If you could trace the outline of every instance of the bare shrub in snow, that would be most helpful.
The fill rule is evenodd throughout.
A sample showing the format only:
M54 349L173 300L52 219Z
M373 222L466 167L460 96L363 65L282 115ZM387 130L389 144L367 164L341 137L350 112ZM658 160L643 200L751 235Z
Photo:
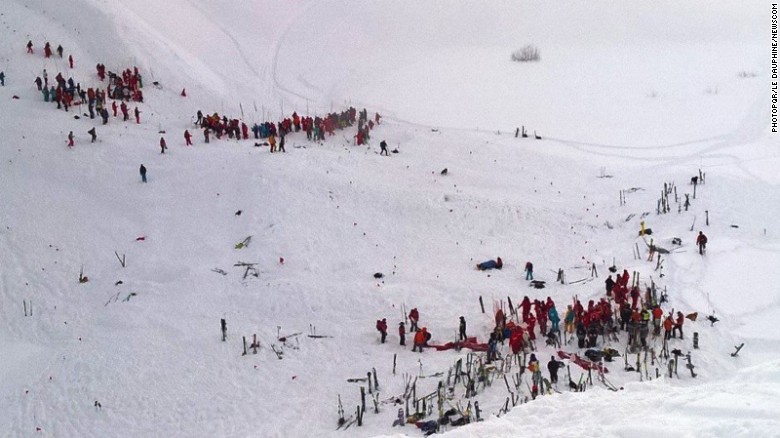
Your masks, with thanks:
M540 61L540 56L538 48L532 45L528 45L520 49L519 49L512 53L511 58L513 61L520 62Z

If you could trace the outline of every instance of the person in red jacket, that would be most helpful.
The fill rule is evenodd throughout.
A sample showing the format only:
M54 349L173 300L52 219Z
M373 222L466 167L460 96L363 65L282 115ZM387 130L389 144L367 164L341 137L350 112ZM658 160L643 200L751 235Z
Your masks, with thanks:
M245 140L247 140L249 138L248 131L248 126L247 124L242 122L241 127L243 138Z
M671 314L669 314L666 318L663 323L663 326L665 331L664 335L664 339L667 340L671 339L672 335L672 331L674 324L673 319Z
M381 319L383 320L377 320L376 327L376 329L380 332L381 338L380 342L385 343L387 335L387 323L385 318Z
M45 58L47 58L51 57L52 53L51 47L49 42L47 42L45 43L44 52Z
M527 332L528 330L529 337L531 341L535 341L536 338L535 333L535 328L536 320L533 314L529 314L527 320L525 321L528 325Z
M411 324L410 332L417 332L418 328L417 324L419 320L419 313L417 308L412 308L408 316Z
M619 283L623 286L627 288L627 285L630 278L630 276L627 270L624 269L623 274L623 275L619 277L620 279Z
M117 114L118 106L115 100L113 102L112 100L112 105L111 107L113 112L113 116L117 118ZM90 88L89 90L91 91L92 89ZM94 97L94 92L93 95Z
M525 322L527 321L531 310L532 305L528 296L524 296L524 298L521 303L520 306L522 309L522 321Z
M683 331L682 329L684 321L685 318L683 313L681 311L677 311L677 316L672 332L672 338L673 338L677 337L675 335L678 330L681 338L679 339L683 339Z
M167 149L167 145L165 140L162 136L160 140L161 154L164 154L166 149Z
M427 331L427 327L423 327L421 330L416 333L414 339L413 352L418 351L421 353L424 346L426 346L429 339L430 339L430 335Z
M406 331L405 327L404 322L400 322L399 325L398 331L400 339L400 344L401 346L405 346L405 337Z
M184 134L184 138L187 146L192 146L191 137L191 135L188 130L185 130Z
M639 288L637 287L633 287L630 291L630 296L632 300L632 306L631 304L632 309L638 309L637 304L640 294Z
M654 331L653 333L655 337L656 336L660 335L660 331L662 323L663 316L663 312L660 306L656 305L652 311Z

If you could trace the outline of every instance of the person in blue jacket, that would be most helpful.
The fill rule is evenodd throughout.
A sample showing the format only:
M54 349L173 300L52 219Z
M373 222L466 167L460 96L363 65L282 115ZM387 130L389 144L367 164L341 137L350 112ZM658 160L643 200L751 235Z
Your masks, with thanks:
M483 270L502 269L503 265L502 259L498 256L496 260L490 260L482 262L476 265L478 270Z

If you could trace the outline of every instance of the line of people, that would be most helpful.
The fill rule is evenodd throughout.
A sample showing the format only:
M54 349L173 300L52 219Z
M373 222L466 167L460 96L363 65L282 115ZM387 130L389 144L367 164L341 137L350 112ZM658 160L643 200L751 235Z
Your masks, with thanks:
M48 59L52 57L53 53L52 48L50 42L46 41L44 45L44 57ZM34 54L34 45L32 41L33 40L29 40L26 46L28 54ZM64 57L64 49L61 44L55 49L60 59ZM72 54L69 54L68 59L69 68L72 69L74 68L74 60Z

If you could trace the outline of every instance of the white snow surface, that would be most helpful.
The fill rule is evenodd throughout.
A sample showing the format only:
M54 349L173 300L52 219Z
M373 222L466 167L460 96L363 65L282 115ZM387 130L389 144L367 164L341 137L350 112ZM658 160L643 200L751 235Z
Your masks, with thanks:
M770 133L770 2L454 1L210 1L4 0L0 6L0 68L7 76L0 98L0 437L211 437L422 436L413 425L391 428L398 406L383 403L376 415L369 400L363 426L336 431L338 395L348 417L360 402L359 383L346 382L376 367L382 400L404 393L403 374L444 372L468 351L414 353L398 344L396 329L404 308L417 307L436 344L456 339L459 315L467 319L470 334L484 342L493 325L492 309L502 300L553 297L561 313L574 294L584 300L601 298L608 265L639 272L643 287L651 280L670 293L666 308L700 315L671 346L692 352L697 378L681 366L679 377L640 382L638 374L624 371L622 358L608 365L610 381L625 389L612 393L598 383L584 392L542 396L496 418L508 394L501 379L477 395L486 421L441 431L451 437L553 436L558 437L780 437L780 270L780 182L777 134ZM352 146L353 127L317 145L298 132L287 137L287 154L273 154L249 141L204 141L192 124L195 111L217 112L253 123L298 114L322 115L351 105L384 115L368 147ZM86 87L100 85L93 67L100 61L112 72L138 65L145 80L141 125L112 118L107 126L45 103L31 82L46 67L51 78L61 71ZM693 191L687 181L701 169L707 175L688 211L655 214L664 182L675 182L679 196ZM672 249L671 238L680 236L684 245L664 257L663 278L637 235L642 213L657 245ZM510 54L528 43L540 48L540 63L511 63ZM43 59L42 46L47 40L75 57L75 70L59 58ZM564 285L554 283L556 270L563 267L570 282L588 277L590 262L598 266L599 279ZM530 289L521 272L529 259L548 288ZM502 271L478 272L475 263L500 255L506 263ZM241 336L260 340L259 353L242 356ZM693 244L698 229L709 235L708 251L702 258ZM373 324L387 317L390 339L382 346ZM244 278L238 261L256 263L260 276ZM438 378L419 380L419 393L435 392ZM544 140L513 138L520 124ZM381 138L401 153L378 156ZM228 342L220 342L219 318L227 319ZM159 154L159 131L165 131L169 153ZM195 147L184 147L183 130L194 132ZM540 344L538 355L544 364L554 350ZM100 142L90 145L87 130L96 125ZM468 404L459 385L451 403ZM67 131L76 133L76 147L65 148ZM147 166L149 183L140 183L139 164ZM701 348L692 351L691 332L699 332ZM37 46L34 56L24 53L28 38ZM625 204L619 205L619 191L632 188ZM250 246L236 250L233 245L252 235ZM712 328L704 317L713 313L721 320ZM312 326L327 339L307 338ZM295 334L283 346L276 336ZM113 252L127 256L122 268ZM81 268L90 281L77 282ZM637 242L643 259L632 257ZM729 355L743 341L739 357ZM279 361L271 344L284 351ZM571 364L574 380L582 370Z

